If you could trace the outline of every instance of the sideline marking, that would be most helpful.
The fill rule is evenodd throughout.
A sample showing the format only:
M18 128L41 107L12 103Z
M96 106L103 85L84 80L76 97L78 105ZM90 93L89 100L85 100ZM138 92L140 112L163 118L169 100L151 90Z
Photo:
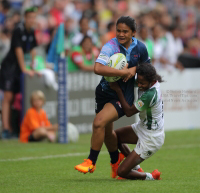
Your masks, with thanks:
M24 161L34 160L47 159L57 158L68 157L72 157L88 155L89 152L86 152L82 153L71 153L56 155L52 155L37 157L26 157L11 159L0 159L0 162L7 162ZM177 149L190 148L199 147L200 149L200 144L189 144L187 145L183 145L177 146L179 145L166 146L165 148L165 146L161 148L161 150L164 149ZM108 152L106 151L101 151L100 154L108 154Z

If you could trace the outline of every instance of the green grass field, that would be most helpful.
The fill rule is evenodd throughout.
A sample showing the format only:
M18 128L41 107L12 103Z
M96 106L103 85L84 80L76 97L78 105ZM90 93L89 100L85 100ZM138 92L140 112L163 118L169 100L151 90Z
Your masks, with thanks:
M200 193L200 130L189 130L185 131L178 131L166 132L166 140L164 146L152 157L141 164L142 168L146 171L150 172L158 168L162 173L162 180L158 181L140 181L120 180L110 179L110 173L109 156L104 145L98 160L96 171L92 174L83 174L74 170L74 165L81 163L87 156L89 151L91 134L87 134L81 135L78 143L65 145L59 144L42 143L20 144L17 140L9 141L0 141L0 193L7 193L61 193L65 192L72 193L128 193L137 193L141 192L154 193L170 193L174 192L179 193Z

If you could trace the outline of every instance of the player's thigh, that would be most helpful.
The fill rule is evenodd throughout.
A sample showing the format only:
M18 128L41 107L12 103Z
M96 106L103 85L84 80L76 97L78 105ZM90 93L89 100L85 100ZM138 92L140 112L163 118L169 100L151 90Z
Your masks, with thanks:
M131 126L125 126L127 127L123 127L115 130L116 136L117 134L118 142L121 143L136 144L138 140L138 137L133 130Z
M126 158L122 163L119 168L118 170L118 174L121 173L125 174L127 173L137 165L144 161L145 160L141 158L140 155L139 155L133 150Z
M105 128L105 126L117 120L118 118L118 113L115 107L110 103L106 103L103 108L96 116L93 123L93 127L96 128L102 127Z

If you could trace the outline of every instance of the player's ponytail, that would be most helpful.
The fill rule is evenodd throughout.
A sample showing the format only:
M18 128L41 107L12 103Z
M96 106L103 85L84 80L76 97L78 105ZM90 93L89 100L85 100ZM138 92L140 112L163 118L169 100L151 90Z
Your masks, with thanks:
M137 74L142 76L149 82L157 81L161 83L162 82L164 82L162 78L159 74L158 75L154 66L148 63L142 63L144 64L139 64L141 65L137 66L136 72Z

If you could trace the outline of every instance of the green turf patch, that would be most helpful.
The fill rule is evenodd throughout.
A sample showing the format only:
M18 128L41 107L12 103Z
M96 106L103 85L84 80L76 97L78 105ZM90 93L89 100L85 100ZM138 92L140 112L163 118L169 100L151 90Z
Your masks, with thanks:
M74 166L80 163L86 158L89 151L91 134L87 134L81 135L78 143L65 145L63 144L38 143L22 144L15 140L0 142L0 192L5 193L30 193L34 192L51 193L60 193L64 192L73 193L108 193L128 193L133 192L138 193L143 192L153 193L157 192L159 193L166 192L187 193L200 192L200 177L199 173L200 147L200 130L188 130L184 131L176 131L166 132L166 140L162 149L149 159L143 162L141 166L145 171L150 172L158 168L162 173L162 181L139 181L119 180L111 179L110 176L109 156L104 145L98 160L96 171L92 174L82 174L74 170ZM132 148L135 146L129 146Z

